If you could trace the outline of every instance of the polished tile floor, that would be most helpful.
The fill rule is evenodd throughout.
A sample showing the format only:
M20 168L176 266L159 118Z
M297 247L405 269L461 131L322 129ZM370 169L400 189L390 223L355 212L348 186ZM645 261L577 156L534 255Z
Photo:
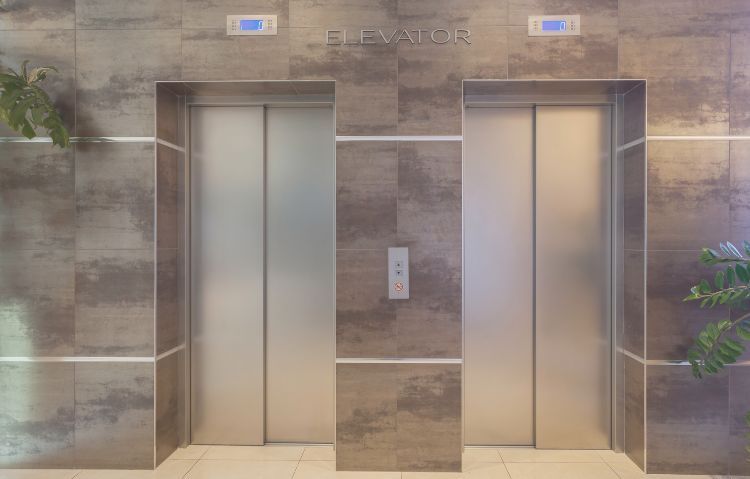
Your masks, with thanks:
M309 447L285 446L248 447L230 446L192 446L177 451L155 471L91 470L0 470L0 479L236 479L488 479L625 479L648 478L681 479L715 479L723 476L644 475L626 456L609 451L589 451L577 450L563 451L539 450L523 448L467 448L464 457L464 473L335 472L335 455L332 447L321 446Z

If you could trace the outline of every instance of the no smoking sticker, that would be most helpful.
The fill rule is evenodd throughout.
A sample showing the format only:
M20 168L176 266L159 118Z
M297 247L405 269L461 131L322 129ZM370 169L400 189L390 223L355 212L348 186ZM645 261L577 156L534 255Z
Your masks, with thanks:
M394 290L397 292L402 292L404 289L404 285L403 283L399 281L394 283Z

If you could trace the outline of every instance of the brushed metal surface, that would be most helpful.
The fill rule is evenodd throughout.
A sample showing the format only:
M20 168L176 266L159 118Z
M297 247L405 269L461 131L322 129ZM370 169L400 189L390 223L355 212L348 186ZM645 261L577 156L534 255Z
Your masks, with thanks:
M611 332L610 287L611 253L611 106L538 106L536 118L536 373L536 444L538 448L593 449L609 449L611 421Z
M333 108L329 107L319 108L279 108L267 108L267 187L266 372L266 442L291 442L332 443L334 439L335 336L334 331L335 306L334 302L335 266L335 169Z
M465 444L470 445L532 445L534 440L533 273L533 194L533 108L469 108L465 110L464 147L464 253L465 389Z
M263 186L264 120L263 107L192 107L190 117L191 205L191 404L192 442L199 444L227 444L250 445L263 444L263 380L264 368L263 319L263 251L264 191Z

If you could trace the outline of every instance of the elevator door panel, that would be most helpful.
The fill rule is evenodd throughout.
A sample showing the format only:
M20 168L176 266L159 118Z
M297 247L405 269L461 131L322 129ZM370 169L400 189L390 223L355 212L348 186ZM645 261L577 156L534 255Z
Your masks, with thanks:
M263 107L223 107L192 107L190 116L191 240L191 426L192 443L252 445L263 444L263 212Z
M297 108L279 107L267 109L267 207L266 434L266 442L299 442L332 443L334 435L334 318L335 314L334 295L334 225L335 194L334 125L332 108Z
M465 443L469 445L532 445L534 440L533 328L533 108L468 108L465 114L464 218L465 318Z
M611 112L609 106L538 106L536 120L536 445L541 448L585 448L606 449L610 448L610 398L611 390L610 301L611 231L610 220Z

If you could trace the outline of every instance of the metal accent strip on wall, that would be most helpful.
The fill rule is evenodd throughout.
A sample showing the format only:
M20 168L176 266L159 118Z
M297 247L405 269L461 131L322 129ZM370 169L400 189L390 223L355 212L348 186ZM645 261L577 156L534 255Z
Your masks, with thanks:
M649 135L646 140L653 141L750 141L750 136L746 135L717 135L713 136L709 135L696 135L692 136L688 135L673 136L665 135Z
M34 362L38 363L77 362L96 362L111 363L115 362L120 363L153 363L180 351L185 349L186 344L182 344L154 357L146 356L135 356L131 357L123 356L115 356L111 357L101 356L41 356L37 357L25 356L10 356L0 357L0 362Z
M71 137L70 139L71 143L152 143L155 141L155 137ZM52 143L51 137L37 137L29 139L24 137L0 137L0 143Z
M621 353L630 358L642 364L649 366L688 366L691 364L686 360L667 360L655 359L647 360L628 350L620 350ZM745 360L730 364L726 365L732 367L745 366L750 366L750 360Z
M444 358L374 358L336 358L336 364L463 364L463 359L457 358L444 359Z
M336 136L336 141L339 142L366 141L462 141L463 137L460 135L438 135L434 136L426 135L394 135L390 136L386 135L380 136L371 136L364 135L360 136Z

